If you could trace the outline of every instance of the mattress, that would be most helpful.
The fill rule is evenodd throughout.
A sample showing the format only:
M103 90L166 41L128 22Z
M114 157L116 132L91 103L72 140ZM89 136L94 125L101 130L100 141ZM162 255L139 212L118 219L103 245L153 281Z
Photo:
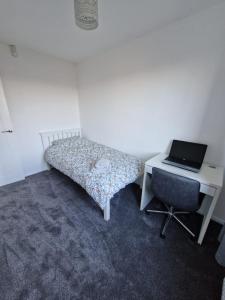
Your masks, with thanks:
M143 174L144 166L142 161L135 157L112 148L94 142L85 138L75 137L55 141L45 152L45 159L49 164L69 177L84 188L87 192L103 210L107 203L117 192L118 192L127 185L133 182ZM96 170L95 166L99 160L106 160L110 162L110 168Z

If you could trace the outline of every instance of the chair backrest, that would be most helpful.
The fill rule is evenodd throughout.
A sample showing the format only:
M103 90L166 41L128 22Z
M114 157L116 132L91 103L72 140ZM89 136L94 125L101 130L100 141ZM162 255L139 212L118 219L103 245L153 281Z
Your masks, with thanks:
M153 168L152 173L152 184L151 182L153 194L160 200L166 204L175 208L186 211L190 212L198 210L200 205L199 203L200 183L197 181L168 172L157 168Z

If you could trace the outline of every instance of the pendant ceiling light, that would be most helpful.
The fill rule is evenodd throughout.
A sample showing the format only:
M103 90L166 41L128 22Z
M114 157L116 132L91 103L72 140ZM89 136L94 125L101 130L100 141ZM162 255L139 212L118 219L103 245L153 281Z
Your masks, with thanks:
M97 28L98 26L98 0L74 0L75 6L75 18L77 26L78 26L83 29L88 30L92 30Z

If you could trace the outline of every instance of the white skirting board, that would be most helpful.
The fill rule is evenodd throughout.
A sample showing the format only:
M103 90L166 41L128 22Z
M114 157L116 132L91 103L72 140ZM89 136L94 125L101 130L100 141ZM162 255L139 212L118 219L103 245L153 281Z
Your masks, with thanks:
M214 216L213 215L212 220L222 225L224 225L225 223L225 221L222 219L218 217Z
M210 205L212 200L207 196L205 196L203 200L202 206L201 207L198 211L198 213L202 215L204 214L203 212L208 210L208 208ZM222 225L224 225L225 221L222 219L218 217L214 216L213 215L211 219L216 222Z

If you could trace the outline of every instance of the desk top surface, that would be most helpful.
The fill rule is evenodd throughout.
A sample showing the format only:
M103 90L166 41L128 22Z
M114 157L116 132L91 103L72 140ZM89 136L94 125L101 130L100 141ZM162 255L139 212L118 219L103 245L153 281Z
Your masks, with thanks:
M162 153L157 155L145 162L145 166L150 167L156 167L175 174L193 179L198 181L203 184L205 184L211 186L222 188L223 184L224 168L222 167L216 166L216 168L209 167L212 165L204 162L199 173L196 173L183 169L173 166L165 164L162 161L169 155L167 154L162 154Z

